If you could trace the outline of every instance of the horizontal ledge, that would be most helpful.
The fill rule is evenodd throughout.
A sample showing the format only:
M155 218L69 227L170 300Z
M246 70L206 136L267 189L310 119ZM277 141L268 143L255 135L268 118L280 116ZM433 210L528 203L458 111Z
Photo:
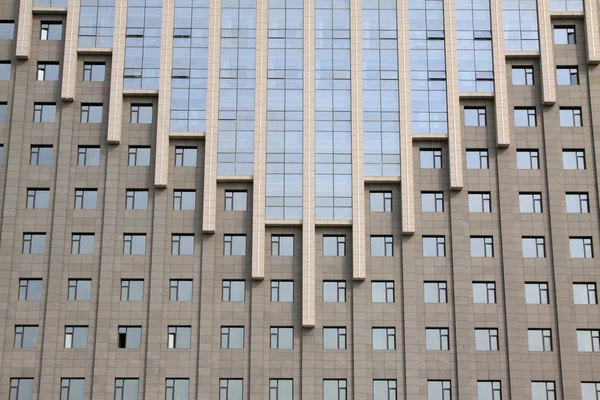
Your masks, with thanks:
M459 93L459 98L474 99L492 99L496 96L494 92L462 92L464 93Z
M266 220L265 223L266 226L302 226L302 220Z
M550 17L559 19L560 18L581 18L585 17L585 13L582 11L572 11L558 12L554 12L550 11Z
M16 56L17 59L20 60L28 60L29 58L29 54L21 54L17 53Z
M63 7L32 7L32 13L35 14L67 14L67 8Z
M264 281L264 276L254 276L253 274L252 279L254 281Z
M107 143L110 144L116 145L120 144L120 139L107 139Z
M167 184L163 183L155 183L155 188L163 189L167 188Z
M324 227L325 226L343 226L347 227L352 226L352 221L350 220L315 220L315 226L320 226Z
M397 176L365 176L364 178L364 182L365 184L374 183L400 183L401 181L401 177Z
M505 52L505 57L508 58L539 58L540 56L540 52L538 51L535 51L531 52Z
M307 324L303 323L302 326L304 328L309 329L313 329L315 328L315 324Z
M150 89L123 89L123 96L141 97L144 96L158 96L159 91L158 90Z
M74 101L74 97L69 97L71 96L62 97L61 95L61 99L64 101L68 102L72 102Z
M253 176L249 175L241 175L239 176L217 176L217 182L252 182L253 180Z
M170 138L191 139L205 139L207 133L203 132L169 132L169 136Z
M421 141L434 140L448 140L448 134L413 134L412 136L413 140Z
M112 48L77 48L77 52L78 54L99 55L111 55L113 50Z

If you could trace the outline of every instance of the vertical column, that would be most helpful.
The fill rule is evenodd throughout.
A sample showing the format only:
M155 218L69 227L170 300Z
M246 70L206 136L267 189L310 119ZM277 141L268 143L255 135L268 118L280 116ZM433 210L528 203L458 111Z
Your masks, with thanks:
M265 202L266 166L266 132L267 84L268 10L268 0L257 0L256 47L257 51L256 64L255 93L255 123L254 146L254 170L253 193L252 228L252 278L257 279L264 279L265 244L265 213L266 206Z
M504 30L502 0L490 0L490 5L492 32L492 41L494 69L495 101L495 109L497 144L500 147L506 147L510 145L510 135L506 70L506 65L504 45Z
M69 3L67 18L63 61L62 66L62 78L61 99L68 101L73 101L76 88L77 64L78 30L79 30L80 0L71 0Z
M173 54L173 36L174 14L174 0L163 0L162 17L161 42L161 52L158 105L157 124L155 155L155 187L167 187L169 156L169 142L170 122L172 66Z
M463 183L462 141L461 130L460 107L458 81L458 63L457 54L456 21L455 17L456 11L455 1L444 2L444 27L446 66L446 77L447 97L448 119L450 185L451 189L462 189Z
M16 55L17 59L28 59L29 57L31 40L33 16L32 15L32 8L33 0L20 0L17 32Z
M221 0L212 0L210 3L209 22L209 58L207 84L207 98L205 152L204 185L203 224L203 230L206 232L214 232L216 223L217 159L218 129L219 83L220 49L221 13Z
M556 100L556 85L555 68L553 52L553 33L549 9L549 1L539 0L537 2L539 38L540 44L540 59L542 78L542 85L543 103L547 105L555 104Z
M585 0L585 10L586 32L587 54L589 63L600 63L600 30L598 26L598 5L596 1L592 0Z
M303 170L303 253L302 288L302 323L304 327L314 327L315 323L315 233L315 213L314 150L314 71L315 67L314 56L314 0L304 0L304 58L303 107L304 111L303 116Z
M123 82L127 16L127 0L115 0L115 7L114 35L113 44L113 48L111 68L110 95L107 139L108 143L115 144L119 144L121 137L121 131L123 107Z

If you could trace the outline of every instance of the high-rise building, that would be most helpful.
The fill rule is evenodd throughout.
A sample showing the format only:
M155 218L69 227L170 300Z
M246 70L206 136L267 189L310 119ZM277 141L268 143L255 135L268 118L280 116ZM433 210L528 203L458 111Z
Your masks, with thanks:
M0 0L0 399L19 400L600 400L600 263L600 140L595 129L600 126L600 12L594 0Z

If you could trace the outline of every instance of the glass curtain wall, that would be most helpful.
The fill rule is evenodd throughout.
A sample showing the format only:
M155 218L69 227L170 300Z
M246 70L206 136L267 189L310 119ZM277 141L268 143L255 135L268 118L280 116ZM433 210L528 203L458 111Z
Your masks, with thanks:
M79 27L79 40L78 47L83 48L112 48L113 44L115 0L86 0L81 2L80 8Z
M537 12L537 4L536 0L503 0L504 37L505 39L505 51L509 52L514 51L539 51L539 38Z

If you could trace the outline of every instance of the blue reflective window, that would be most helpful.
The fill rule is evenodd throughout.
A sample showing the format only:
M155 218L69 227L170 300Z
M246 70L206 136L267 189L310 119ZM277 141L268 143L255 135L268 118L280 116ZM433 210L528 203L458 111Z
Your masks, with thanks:
M79 42L78 47L83 48L112 48L113 43L114 23L114 16L115 4L114 0L87 0L82 2L80 7L79 28ZM64 7L66 7L66 1L64 1Z
M536 0L503 0L503 11L504 27L505 51L539 51L539 40L537 10L537 4Z

